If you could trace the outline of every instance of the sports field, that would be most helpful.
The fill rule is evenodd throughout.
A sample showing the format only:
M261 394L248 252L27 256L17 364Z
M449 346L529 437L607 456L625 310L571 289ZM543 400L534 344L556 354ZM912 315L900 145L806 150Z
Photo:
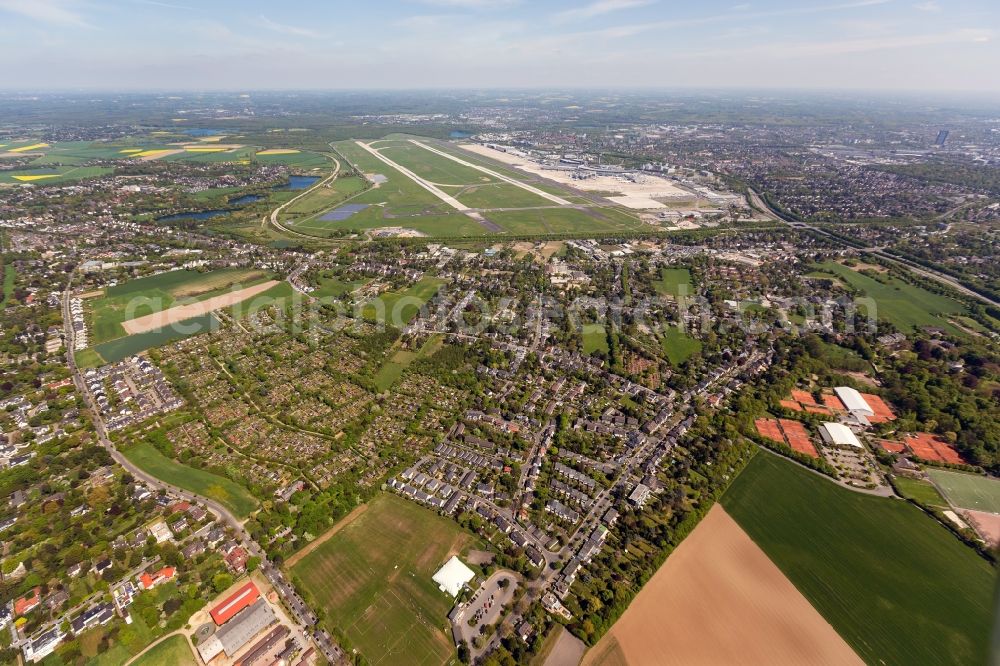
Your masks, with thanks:
M883 275L881 279L886 282L875 279L836 262L825 262L819 266L821 271L835 276L874 302L874 314L877 318L889 321L898 328L904 331L923 326L937 326L956 334L960 333L959 329L947 321L943 315L954 315L964 313L965 309L962 304L949 297L931 292L898 279ZM863 314L868 314L868 307L862 300L859 308Z
M315 603L324 609L328 625L343 632L369 663L379 665L403 663L424 666L443 664L453 659L455 654L447 619L454 600L439 589L430 577L453 554L461 553L476 544L475 537L461 529L456 523L397 496L384 493L370 502L366 510L358 513L330 539L296 563L290 572Z
M922 480L899 476L894 479L894 483L902 495L930 507L948 508L948 504L934 485Z
M870 663L921 665L987 663L995 571L991 566L939 524L909 503L852 492L777 456L760 451L721 499L722 506L863 659Z
M927 471L932 481L950 502L957 507L991 513L1000 513L1000 481L977 475L938 469L928 468Z
M240 518L244 518L257 508L257 500L243 487L229 479L198 469L187 466L168 458L147 442L142 442L122 452L131 462L147 473L167 483L215 500L227 507Z

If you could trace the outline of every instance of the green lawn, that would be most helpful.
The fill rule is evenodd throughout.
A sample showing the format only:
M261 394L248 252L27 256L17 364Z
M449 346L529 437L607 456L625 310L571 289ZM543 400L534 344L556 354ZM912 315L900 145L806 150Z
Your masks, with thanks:
M895 485L904 496L919 502L927 506L948 508L948 504L934 485L925 481L906 477L899 476L894 479Z
M645 226L637 220L621 221L613 220L594 210L584 210L573 208L543 208L530 210L491 212L484 214L487 219L495 223L512 235L537 235L571 233L605 233L617 231L636 231Z
M244 488L229 479L201 470L189 467L166 457L150 444L146 442L142 442L122 452L130 461L147 473L167 483L215 500L227 507L240 518L247 517L257 506L257 500Z
M133 666L197 666L197 661L188 645L187 641L183 636L175 635L165 639L133 662Z
M996 570L943 527L909 503L859 493L840 487L771 453L759 452L720 500L728 512L863 659L870 663L926 665L987 663Z
M374 379L377 390L384 391L391 387L402 375L412 362L418 358L427 356L437 351L443 345L443 335L435 334L430 336L418 351L399 350L383 363Z
M672 365L678 366L702 350L702 345L701 341L686 334L680 326L673 325L666 328L662 336L661 342L663 350Z
M366 304L362 310L362 316L366 319L376 321L384 321L395 327L400 328L409 323L418 313L420 309L430 298L434 296L444 281L438 278L425 276L415 284L401 292L387 292Z
M825 262L819 266L820 270L836 276L866 297L874 307L869 311L869 302L862 300L858 303L860 311L869 316L873 314L879 319L885 319L903 331L922 326L938 326L954 333L961 332L941 315L957 315L966 311L963 305L952 298L931 292L898 279L883 275L877 280L836 262Z
M425 666L444 664L456 657L447 618L454 600L436 586L430 577L452 554L464 552L476 543L475 537L461 529L455 522L394 495L384 494L371 501L365 510L292 568L293 578L315 604L324 608L327 626L341 630L370 664L404 663Z
M585 324L583 327L583 350L585 354L590 354L596 351L601 351L608 353L609 349L606 330L604 326L600 324Z
M310 296L315 298L340 297L356 289L367 282L363 280L353 281L345 281L335 278L320 277L314 291L310 292Z
M977 475L938 469L927 468L932 481L955 506L967 509L996 513L1000 513L1000 481Z
M85 349L75 352L74 358L77 366L83 369L97 367L104 364L104 359L93 349Z
M292 216L306 216L326 212L345 199L361 192L365 189L365 183L360 177L353 176L337 178L327 186L317 187L284 210Z
M692 278L689 270L685 268L676 268L674 269L662 268L659 279L653 282L653 286L657 293L663 295L672 297L676 299L680 296L685 296L690 297L693 293Z

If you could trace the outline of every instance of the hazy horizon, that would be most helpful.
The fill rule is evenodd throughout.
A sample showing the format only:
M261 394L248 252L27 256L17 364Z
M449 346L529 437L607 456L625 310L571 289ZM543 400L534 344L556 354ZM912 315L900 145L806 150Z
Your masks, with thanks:
M371 6L339 7L313 0L280 7L268 2L221 0L205 7L160 0L0 0L0 51L8 62L0 88L21 91L288 91L532 89L704 89L1000 94L1000 51L996 39L1000 11L987 0L928 1L858 0L802 6L788 0L741 3L709 0L691 8L662 0L596 0L589 2L505 0L392 0Z

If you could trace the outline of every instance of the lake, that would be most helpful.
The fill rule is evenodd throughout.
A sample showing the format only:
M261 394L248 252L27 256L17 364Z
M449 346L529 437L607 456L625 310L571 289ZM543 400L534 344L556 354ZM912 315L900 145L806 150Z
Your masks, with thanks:
M256 194L249 194L229 199L228 203L232 205L241 206L258 201L264 198L263 196Z
M272 189L279 190L302 190L307 189L320 180L320 177L316 176L293 176L295 175L289 177L289 181L288 183L276 186Z

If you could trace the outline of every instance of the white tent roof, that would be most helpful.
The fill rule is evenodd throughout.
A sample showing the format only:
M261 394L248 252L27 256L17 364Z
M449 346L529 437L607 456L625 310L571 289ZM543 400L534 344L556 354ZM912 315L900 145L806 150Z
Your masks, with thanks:
M837 446L850 446L858 448L862 447L861 443L853 432L846 426L842 424L830 422L821 424L820 429L821 436L825 442Z
M857 411L872 417L875 413L859 392L855 389L850 387L836 387L834 390L837 396L844 404L848 411L853 412Z
M444 564L439 571L432 576L432 580L438 584L440 589L454 597L458 595L464 585L473 579L475 575L472 570L459 560L458 556L454 556Z

